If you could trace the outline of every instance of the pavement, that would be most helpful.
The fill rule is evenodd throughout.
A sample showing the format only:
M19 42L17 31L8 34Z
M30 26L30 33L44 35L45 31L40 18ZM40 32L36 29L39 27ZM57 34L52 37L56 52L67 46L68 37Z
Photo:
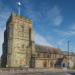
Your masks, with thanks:
M36 69L37 70L31 69L28 70L16 70L4 71L0 71L0 75L75 75L75 70L67 70L63 69L65 70L58 69L52 70L54 69L47 70L49 71L45 70L41 71L41 68L40 71Z
M53 72L55 73L51 72L47 72L35 73L31 73L19 72L1 72L0 75L75 75L75 72L55 72L57 73Z

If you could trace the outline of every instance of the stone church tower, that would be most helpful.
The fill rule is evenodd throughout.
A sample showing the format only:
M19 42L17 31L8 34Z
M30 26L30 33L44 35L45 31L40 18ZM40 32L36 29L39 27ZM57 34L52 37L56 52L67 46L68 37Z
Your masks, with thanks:
M13 13L9 18L7 22L6 29L4 35L3 51L2 58L2 66L4 67L8 66L9 67L29 67L29 63L30 59L31 55L30 57L32 51L32 47L31 49L32 43L32 37L31 39L32 35L32 21L23 17L19 16L17 16L17 15Z

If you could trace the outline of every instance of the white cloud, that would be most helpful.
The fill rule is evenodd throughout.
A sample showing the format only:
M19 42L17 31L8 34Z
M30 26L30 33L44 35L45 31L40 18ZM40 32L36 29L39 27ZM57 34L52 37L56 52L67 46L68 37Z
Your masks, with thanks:
M10 13L8 10L4 9L5 10L0 11L0 57L2 53L2 46L4 38L4 32L6 25L7 18L9 17Z
M1 13L0 11L0 30L3 30L5 28L6 22L10 14L10 12L6 12L6 14L3 10Z
M72 36L75 36L75 31L73 30L69 30L63 31L59 30L55 30L55 32L64 37L68 38Z
M58 26L62 23L62 16L57 16L57 17L53 19L55 20L53 20L55 25Z
M68 36L75 36L75 31L66 31L68 32L63 32L62 31L63 35Z
M39 8L40 11L37 10L37 11L34 12L32 9L31 11L28 10L27 11L30 11L27 13L29 16L34 22L36 22L36 23L42 23L44 25L44 24L47 24L47 23L51 25L51 24L55 26L60 26L62 23L63 22L63 17L61 13L61 9L58 6L54 6L53 8L47 7L45 4L41 5L41 7ZM40 12L41 11L41 12ZM30 15L29 14L30 14ZM43 17L44 17L44 18ZM42 19L43 18L43 19Z
M54 26L60 26L63 20L63 15L62 17L60 9L56 6L54 6L48 13L48 18L50 18L50 20Z
M73 24L72 24L70 28L71 30L75 30L75 23Z
M46 39L46 37L45 39L42 35L35 33L35 43L41 45L52 46L52 47L54 46L50 44Z
M64 40L63 39L58 41L58 45L62 45L61 46L64 44Z
M67 44L68 38L66 37L62 39L60 39L57 43L58 45L62 47L62 46L66 46Z
M63 34L65 36L70 36L68 37L73 36L75 36L75 23L74 23L72 24L71 24L67 31L59 31L59 30L56 32Z

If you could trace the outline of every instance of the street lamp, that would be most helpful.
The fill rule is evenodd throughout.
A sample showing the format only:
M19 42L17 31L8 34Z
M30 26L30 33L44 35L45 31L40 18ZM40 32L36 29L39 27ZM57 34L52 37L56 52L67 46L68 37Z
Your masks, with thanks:
M69 45L70 41L68 39L68 69L69 67Z

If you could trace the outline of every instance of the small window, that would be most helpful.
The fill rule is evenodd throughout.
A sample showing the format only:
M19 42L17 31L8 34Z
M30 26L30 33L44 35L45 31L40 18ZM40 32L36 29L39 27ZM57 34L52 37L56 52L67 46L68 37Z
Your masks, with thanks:
M21 25L22 32L24 32L24 27L25 26Z
M24 45L22 45L22 48L24 48Z
M49 54L47 54L47 58L49 58Z
M45 68L47 67L47 63L46 60L43 64Z
M40 53L36 54L39 56L37 57L40 57Z
M49 54L50 59L51 58L51 54Z
M50 62L50 67L53 67L53 62Z

